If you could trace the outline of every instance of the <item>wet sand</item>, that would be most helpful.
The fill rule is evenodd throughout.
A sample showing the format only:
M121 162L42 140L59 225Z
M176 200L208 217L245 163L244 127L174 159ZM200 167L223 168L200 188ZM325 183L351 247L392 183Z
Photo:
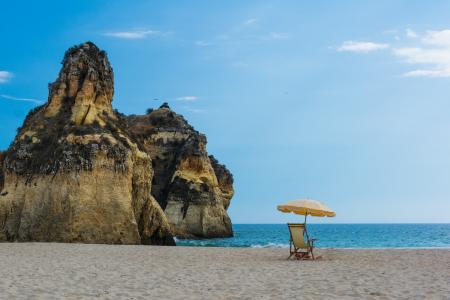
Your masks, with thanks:
M450 299L450 249L346 250L316 250L323 259L315 261L287 261L288 249L218 248L182 247L126 246L43 243L0 243L0 299L59 298L79 299L90 298L113 299L220 299L427 299Z

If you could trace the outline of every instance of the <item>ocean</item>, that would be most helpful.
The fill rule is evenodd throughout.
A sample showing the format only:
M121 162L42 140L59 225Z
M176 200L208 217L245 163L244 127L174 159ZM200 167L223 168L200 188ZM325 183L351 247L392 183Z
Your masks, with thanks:
M309 236L317 238L316 246L320 248L450 248L450 224L307 224ZM233 224L234 237L203 240L177 240L177 245L186 246L227 247L251 247L255 248L276 247L289 247L289 232L286 224Z

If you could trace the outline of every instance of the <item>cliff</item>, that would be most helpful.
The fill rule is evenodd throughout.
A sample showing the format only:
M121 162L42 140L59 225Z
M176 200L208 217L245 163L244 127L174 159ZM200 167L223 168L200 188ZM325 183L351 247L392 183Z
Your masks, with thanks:
M128 129L133 136L143 147L146 153L151 157L155 174L152 183L152 194L164 210L175 235L182 238L207 238L232 236L231 221L226 211L233 195L233 179L231 173L213 157L208 155L206 148L206 136L198 132L181 116L172 111L166 103L158 109L151 111L146 115L127 117Z
M50 85L48 102L29 113L10 147L0 158L0 227L0 241L45 241L124 244L150 244L175 245L169 224L162 209L151 195L151 184L154 175L150 156L141 150L126 130L126 122L121 116L113 111L112 106L114 75L105 52L89 42L69 49L65 54L62 68L56 81Z
M69 242L174 245L172 234L182 238L207 238L232 236L231 222L226 211L233 195L233 178L230 172L206 151L206 137L198 132L181 116L172 111L167 104L145 115L128 117L113 110L114 75L105 52L89 42L67 50L63 60L62 68L56 81L49 85L49 97L47 103L30 111L11 146L4 152L0 152L0 241L48 241Z

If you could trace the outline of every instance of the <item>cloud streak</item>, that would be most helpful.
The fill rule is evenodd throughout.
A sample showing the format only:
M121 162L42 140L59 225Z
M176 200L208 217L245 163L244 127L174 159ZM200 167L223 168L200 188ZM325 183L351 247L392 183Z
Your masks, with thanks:
M429 77L433 78L446 77L450 77L450 70L448 69L444 69L438 70L440 69L435 70L425 69L417 69L417 70L406 72L402 74L405 77Z
M0 70L0 84L3 83L5 83L9 81L13 76L13 74L11 72L7 71Z
M249 26L247 25L252 25L257 23L258 20L255 18L251 18L246 20L245 20L243 24Z
M185 110L193 113L204 113L207 111L204 109L194 108L186 107L185 106Z
M202 40L198 40L200 41L196 41L195 44L196 46L203 47L211 46L213 44L210 42L204 41Z
M272 32L268 35L268 39L271 40L285 40L290 38L290 35L288 33L282 32Z
M198 97L196 96L181 96L183 97L179 97L174 100L183 101L193 101L198 100Z
M228 30L220 34L213 36L210 38L193 41L194 44L199 47L203 47L214 46L214 48L227 48L228 50L240 46L240 47L248 45L254 46L255 43L268 43L276 41L280 42L292 39L294 37L289 32L264 30L258 25L261 20L254 18L249 18L237 24Z
M134 40L139 39L144 39L151 36L162 36L167 34L160 31L150 30L137 30L133 31L124 31L110 32L104 33L105 36L117 38Z
M32 103L41 104L45 102L37 99L29 98L23 98L11 96L9 95L1 94L0 97L1 98L14 101L30 102Z
M366 53L379 50L386 49L390 47L389 44L376 43L372 42L362 41L344 41L341 46L337 48L337 51L342 52L349 52Z

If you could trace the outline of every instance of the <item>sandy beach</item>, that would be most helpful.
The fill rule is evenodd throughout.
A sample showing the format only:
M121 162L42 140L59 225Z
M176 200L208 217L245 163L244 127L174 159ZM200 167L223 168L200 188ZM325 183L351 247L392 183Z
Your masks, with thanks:
M351 299L450 299L450 250L419 249L403 250L317 250L323 259L316 261L286 261L288 249L218 248L92 245L82 244L31 243L1 243L0 248L0 291L2 299L43 298L61 298L78 299L82 298L127 299L224 299Z

